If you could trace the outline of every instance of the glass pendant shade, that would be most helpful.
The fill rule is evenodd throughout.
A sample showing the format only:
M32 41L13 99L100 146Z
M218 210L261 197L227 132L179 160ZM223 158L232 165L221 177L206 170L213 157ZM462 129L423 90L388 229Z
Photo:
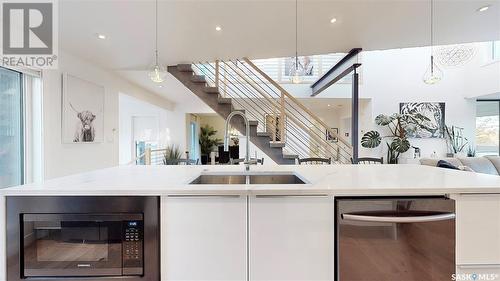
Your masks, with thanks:
M423 79L424 83L431 85L435 84L441 81L443 77L443 72L434 62L434 58L435 57L431 56L430 64L424 74Z
M301 79L300 75L299 74L297 70L293 76L292 75L292 79L291 79L293 84L300 84L302 82Z
M165 80L166 74L167 74L165 70L161 65L157 63L151 69L148 75L151 80L156 83L161 83Z
M148 74L149 78L154 82L156 83L160 83L164 82L167 73L164 67L159 63L158 46L158 0L156 0L155 3L155 58L155 63L151 68Z

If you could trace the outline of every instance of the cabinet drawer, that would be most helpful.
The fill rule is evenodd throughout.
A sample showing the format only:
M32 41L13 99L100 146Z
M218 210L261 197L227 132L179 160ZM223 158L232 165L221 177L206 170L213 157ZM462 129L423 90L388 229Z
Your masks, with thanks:
M492 264L484 265L475 264L471 265L457 265L456 271L456 275L454 279L451 280L486 280L491 281L496 280L500 281L500 264L496 265Z
M457 219L456 223L457 233L457 264L500 264L500 194L490 194L486 195L461 195L456 200L456 207Z

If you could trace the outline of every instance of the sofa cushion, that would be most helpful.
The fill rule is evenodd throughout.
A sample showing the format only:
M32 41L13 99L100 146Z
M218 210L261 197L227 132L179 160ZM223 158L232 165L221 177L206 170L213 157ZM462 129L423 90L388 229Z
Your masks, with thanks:
M445 168L450 169L459 170L459 168L444 160L439 160L437 163L437 167L441 168Z
M438 161L443 160L447 162L456 167L462 166L464 165L459 159L455 158L444 158L440 159L434 158L424 158L420 159L420 164L430 166L437 167Z
M491 162L495 167L499 175L500 175L500 156L485 156L485 158L486 158L491 161Z
M499 175L497 169L494 165L488 158L484 157L464 157L459 159L465 166L469 167L476 172L494 175Z

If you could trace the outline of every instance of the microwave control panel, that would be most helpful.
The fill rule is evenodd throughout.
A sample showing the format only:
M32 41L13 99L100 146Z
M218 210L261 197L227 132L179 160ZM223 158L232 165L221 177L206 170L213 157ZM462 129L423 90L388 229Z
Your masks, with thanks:
M143 275L143 221L124 221L123 224L124 225L123 230L123 269L125 275Z

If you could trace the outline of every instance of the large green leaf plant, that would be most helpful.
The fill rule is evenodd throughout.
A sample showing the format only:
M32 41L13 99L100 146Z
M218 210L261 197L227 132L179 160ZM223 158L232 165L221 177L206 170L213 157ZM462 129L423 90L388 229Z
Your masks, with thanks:
M411 134L424 127L423 122L430 119L420 113L410 114L402 114L394 113L396 114L388 115L380 114L375 119L376 125L386 127L390 133L384 136L383 136L377 131L373 130L364 134L361 140L361 145L366 148L375 148L379 146L385 138L388 151L387 152L387 160L389 164L397 164L399 156L403 153L408 151L411 147L410 141L408 139L408 134Z
M212 126L208 125L203 125L200 129L199 141L201 153L203 155L209 155L210 153L213 149L215 145L216 145L223 140L216 138L215 137L215 136L217 132Z

